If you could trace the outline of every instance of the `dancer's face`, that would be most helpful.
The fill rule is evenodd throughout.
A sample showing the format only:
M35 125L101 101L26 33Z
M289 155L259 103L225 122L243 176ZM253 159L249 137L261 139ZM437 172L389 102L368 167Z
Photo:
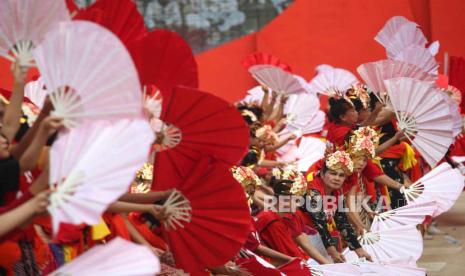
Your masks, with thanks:
M328 169L325 173L322 173L322 179L326 187L332 190L336 190L341 188L346 178L346 174L345 173L342 169L332 170Z
M354 164L354 172L359 173L361 173L365 168L367 164L367 160L366 156L360 156L352 159Z

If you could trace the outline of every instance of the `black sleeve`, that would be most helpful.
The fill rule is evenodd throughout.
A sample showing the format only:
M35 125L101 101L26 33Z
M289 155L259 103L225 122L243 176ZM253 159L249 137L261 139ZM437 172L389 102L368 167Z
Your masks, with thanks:
M18 161L11 156L10 158L0 161L0 203L5 193L17 191L19 189L20 167Z
M357 236L352 226L348 221L346 214L346 213L337 210L334 216L335 223L337 228L347 243L348 247L352 250L360 248L361 246L358 241Z
M318 207L322 205L322 198L320 192L312 189L308 191L307 195L306 200L310 200L311 210L305 210L309 213L313 223L321 238L326 249L331 246L335 246L335 244L330 233L328 229L326 215L323 209Z

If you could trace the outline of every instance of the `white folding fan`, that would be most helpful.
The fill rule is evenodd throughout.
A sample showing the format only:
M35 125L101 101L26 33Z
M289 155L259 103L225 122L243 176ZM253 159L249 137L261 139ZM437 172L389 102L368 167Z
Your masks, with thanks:
M108 275L131 276L137 275L140 276L151 276L160 272L160 261L148 247L136 244L117 237L105 245L98 245L90 249L70 262L66 264L50 274L50 276L77 276L81 275L92 276Z
M262 102L264 96L264 92L261 86L257 86L247 91L247 95L243 98L243 101L249 104L256 104L260 105Z
M385 24L382 29L378 32L374 39L386 48L391 43L391 39L394 34L398 32L398 31L402 26L410 24L410 25L419 26L416 23L409 20L402 16L394 16L389 19Z
M386 211L382 213L376 214L373 220L371 227L371 231L376 231L388 229L406 225L416 225L422 223L426 216L431 216L434 212L436 210L437 206L435 201L427 201L419 203L408 205L391 210Z
M293 139L287 143L276 150L277 154L277 161L284 162L289 162L287 163L293 162L297 160L297 152L298 148L295 139Z
M351 276L349 275L355 276L362 275L361 268L356 265L349 263L338 263L336 264L314 265L307 265L311 271L311 275L318 276L345 276L343 275Z
M296 130L302 130L311 123L316 114L319 110L320 106L320 100L314 95L305 93L303 94L294 94L289 96L287 101L284 107L284 113L286 116L286 128L289 133Z
M465 178L458 169L454 169L447 163L442 163L410 186L402 191L406 199L408 204L416 203L420 203L433 200L436 201L437 207L434 211L433 216L435 217L449 210L463 191Z
M294 75L294 76L298 81L302 87L305 91L306 93L315 95L316 97L316 95L311 89L308 82L302 77L298 75Z
M447 151L453 140L452 119L448 105L439 93L442 93L435 88L431 83L421 81L411 78L396 78L384 81L393 108L398 122L398 129L403 130L407 138L411 141L413 146L418 150L432 168L443 158Z
M352 73L347 70L339 68L330 68L324 67L309 83L310 88L313 93L317 93L324 94L330 96L334 96L339 95L346 92L346 90L354 85L359 82L356 77Z
M297 161L298 171L307 171L309 167L319 160L323 158L326 148L326 143L320 139L312 137L302 137L298 148L296 154L298 160Z
M33 59L31 51L39 44L48 30L61 21L69 20L68 11L64 1L48 0L2 0L0 3L0 55L12 61L18 59L21 66L33 66Z
M42 109L47 94L47 90L44 88L44 84L40 78L35 81L28 82L25 86L24 91L25 97L26 97L32 101L39 109Z
M399 264L387 262L378 262L360 261L356 261L355 265L359 266L362 272L362 275L377 276L420 276L425 276L426 272L425 269L403 264Z
M360 244L367 253L371 256L374 261L382 261L397 258L407 258L411 257L415 260L417 260L421 257L423 249L423 240L420 232L416 229L416 225L407 225L399 227L383 230L371 232L366 232L358 238Z
M56 233L61 222L76 224L85 223L90 225L97 224L101 215L111 203L118 199L129 187L135 176L135 172L141 167L147 159L154 136L147 121L143 118L130 120L123 119L113 123L104 121L91 122L84 124L77 128L60 133L58 138L53 145L50 152L50 172L49 181L51 190L50 203L48 209L52 217L53 228Z
M55 109L54 114L64 118L64 123L68 128L75 127L83 121L90 119L101 119L124 118L130 116L134 117L140 114L142 110L142 94L136 69L128 52L120 40L108 30L94 23L86 21L74 21L70 22L61 22L48 32L41 44L34 49L33 53L42 78Z
M252 75L260 84L281 95L288 94L301 93L305 93L306 91L295 77L291 73L287 72L280 68L276 66L270 65L255 65L251 67L250 66L249 71Z
M462 131L462 117L460 113L460 109L459 106L456 101L443 90L438 90L442 92L441 95L444 100L448 104L450 112L452 119L452 126L453 136L455 137L461 133Z
M404 24L399 28L397 32L392 35L388 43L385 47L387 51L388 58L393 58L397 56L401 52L405 49L411 46L418 46L424 48L427 42L427 39L417 25L413 24Z
M422 69L426 72L433 75L438 75L438 71L439 65L437 61L436 61L434 57L428 49L422 46L412 45L396 54L392 59L397 60L401 60L417 66Z
M428 74L420 68L412 64L398 60L391 60L390 59L367 63L360 65L357 69L357 71L368 86L382 103L386 104L389 103L387 96L386 88L384 84L384 80L400 77L406 77L413 78L425 81L429 81L433 82L436 78L432 75Z
M440 45L439 41L435 41L433 42L428 46L428 50L431 54L431 55L435 56L437 55L439 51Z

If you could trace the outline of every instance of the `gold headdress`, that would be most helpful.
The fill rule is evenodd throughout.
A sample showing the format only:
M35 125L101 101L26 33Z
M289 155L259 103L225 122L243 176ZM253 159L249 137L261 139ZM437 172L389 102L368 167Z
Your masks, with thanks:
M273 176L278 180L289 180L293 181L292 185L290 188L290 194L293 195L300 195L300 196L305 194L307 187L307 183L305 177L299 172L298 171L286 168L273 168L272 173Z
M353 162L349 154L346 152L342 150L338 150L333 153L329 154L325 159L325 164L328 169L332 170L336 170L341 169L348 175L352 174L353 170Z
M366 110L369 106L370 102L370 97L367 88L367 86L359 83L354 85L346 92L348 98L352 100L359 99L362 103L363 106Z
M153 165L149 163L144 163L143 167L137 171L135 180L132 184L130 188L131 193L145 193L149 192L151 188L151 184L153 177ZM147 181L151 183L148 184Z
M361 127L354 131L349 142L347 146L347 150L352 157L365 156L370 159L376 158L376 148L379 144L380 135L371 127Z
M258 119L255 114L251 111L246 109L242 110L241 111L241 115L245 117L246 116L248 116L252 122L256 122Z
M277 134L272 130L271 126L267 125L263 126L264 127L259 128L255 131L255 135L258 139L262 140L266 140L270 142L272 144L277 144L279 140L279 138Z
M259 186L261 185L261 181L260 179L251 168L247 167L239 166L240 167L234 166L229 170L231 170L233 177L241 184L244 189L245 190L249 205L252 203L252 199L253 193L249 193L247 187L249 186L253 186L254 190Z

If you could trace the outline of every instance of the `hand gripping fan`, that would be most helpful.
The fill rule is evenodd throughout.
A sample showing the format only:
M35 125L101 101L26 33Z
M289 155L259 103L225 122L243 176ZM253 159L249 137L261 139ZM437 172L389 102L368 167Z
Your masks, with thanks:
M374 218L371 227L371 231L377 231L394 228L406 225L414 225L421 224L424 220L426 216L431 216L434 212L436 210L437 206L435 201L427 201L416 204L412 204L401 207L391 210L386 211L382 213L377 214Z
M298 80L290 73L285 71L279 67L271 65L256 65L249 68L249 71L252 75L260 84L281 95L288 94L305 93L306 91L302 86Z
M408 225L374 232L366 232L358 238L360 244L367 253L371 256L374 261L382 261L394 258L407 258L411 257L415 260L417 260L421 257L423 249L423 240L420 232L416 229L416 225Z
M257 65L270 65L278 67L287 72L291 72L292 71L290 66L281 61L279 58L274 56L270 54L258 52L248 56L243 60L242 64L247 70L251 67Z
M24 90L24 95L29 99L40 109L42 109L47 93L47 89L46 91L45 86L41 79L42 78L40 78L35 81L32 81L26 84Z
M197 64L192 51L187 42L179 35L173 31L160 29L151 31L136 41L130 44L128 48L132 56L138 71L142 86L152 84L162 91L164 90L169 91L175 86L180 85L194 88L198 88L199 83L198 76Z
M131 58L126 49L116 36L99 25L85 21L71 21L60 23L47 34L42 42L34 51L35 59L51 101L55 109L54 115L64 118L64 124L69 128L75 127L85 120L105 119L107 120L138 116L142 111L142 94L136 70Z
M112 123L104 121L84 124L77 128L60 133L58 138L53 145L50 152L50 173L49 180L51 192L48 209L52 217L53 230L57 233L60 222L74 224L86 223L90 225L97 224L102 214L108 206L126 192L135 176L135 172L141 167L147 159L150 147L154 137L149 125L145 119L137 119L129 120L125 119Z
M434 211L433 216L435 217L445 212L451 208L463 190L465 178L458 169L454 169L447 163L442 163L427 174L411 185L403 190L406 199L408 204L423 203L423 202L432 200L436 201L437 207Z
M45 34L52 28L61 21L65 21L69 20L68 12L64 1L48 0L37 1L35 0L2 0L0 3L0 55L12 61L18 59L21 66L30 66L34 65L33 60L32 51L42 40Z
M222 265L229 261L241 248L250 232L250 225L251 219L249 209L244 191L240 184L235 180L229 170L230 166L206 157L200 157L180 184L176 184L172 181L166 181L154 186L156 190L166 190L175 187L190 203L192 216L189 222L181 221L183 227L169 228L164 226L162 229L172 251L177 267L196 275L208 267L210 268Z
M75 20L84 20L91 21L100 25L111 31L113 33L121 40L123 44L127 46L132 42L142 37L148 32L145 26L143 17L139 12L135 3L130 0L120 0L116 1L112 0L97 0L95 3L88 7L83 9L79 9L77 13L73 18Z
M401 51L395 56L391 59L397 60L401 60L414 65L420 68L429 74L437 76L438 74L438 69L439 65L432 54L425 47L413 45Z
M439 93L442 93L430 83L410 78L397 78L384 81L385 85L398 122L398 128L403 131L412 144L421 154L432 168L443 158L447 151L453 140L453 123L448 104Z
M385 86L384 81L392 78L403 77L415 78L420 80L433 82L436 78L432 75L428 74L420 68L412 64L403 61L395 60L381 60L379 61L366 63L361 65L357 68L357 72L359 73L363 80L382 103L385 104L389 103L387 95L387 90Z
M157 185L163 183L180 183L188 174L201 155L210 155L229 165L235 165L240 161L248 150L249 140L249 130L239 111L231 104L211 94L187 87L177 87L171 91L161 91L162 97L162 112L160 118L166 126L157 136L157 142L164 151L157 152L155 156L153 184Z
M98 245L90 249L70 262L61 267L57 270L50 274L50 276L61 276L65 275L70 276L86 275L91 276L110 275L133 276L151 276L160 272L160 263L158 259L148 247L136 244L125 240L119 237L117 237L105 245Z
M325 68L320 72L311 80L309 84L310 88L313 93L318 93L326 95L332 97L345 95L345 92L351 87L358 82L357 78L353 74L347 70L339 68Z

